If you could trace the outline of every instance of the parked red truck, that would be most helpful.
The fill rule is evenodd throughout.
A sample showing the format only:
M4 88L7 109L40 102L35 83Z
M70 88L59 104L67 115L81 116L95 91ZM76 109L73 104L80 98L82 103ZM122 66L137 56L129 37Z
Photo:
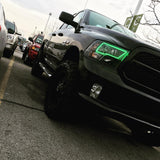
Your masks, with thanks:
M32 42L29 46L27 46L23 54L22 58L24 62L24 63L28 64L32 64L32 63L35 59L41 46L41 44L43 40L44 36L41 34L37 34L39 35L35 35L32 39L32 37L29 37L28 40Z

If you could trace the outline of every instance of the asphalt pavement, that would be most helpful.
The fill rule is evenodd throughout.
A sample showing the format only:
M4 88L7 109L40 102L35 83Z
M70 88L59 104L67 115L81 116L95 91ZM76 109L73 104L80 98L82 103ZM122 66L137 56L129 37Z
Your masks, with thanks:
M0 160L160 160L160 148L148 146L135 140L130 135L130 131L123 125L119 122L111 119L102 117L96 118L93 116L85 117L82 115L76 119L57 121L50 120L44 113L43 108L44 101L47 84L47 79L44 75L42 78L38 78L31 75L31 67L24 64L21 58L23 53L18 50L17 49L13 56L9 59L2 57L0 61L0 95L1 99L0 104Z

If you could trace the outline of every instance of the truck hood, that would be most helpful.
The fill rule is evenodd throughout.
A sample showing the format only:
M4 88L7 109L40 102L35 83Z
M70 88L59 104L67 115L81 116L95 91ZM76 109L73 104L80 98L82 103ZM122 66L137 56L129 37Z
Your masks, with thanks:
M133 37L124 34L107 28L104 28L92 26L87 26L86 28L85 26L85 31L91 36L95 39L100 39L98 40L106 41L113 44L121 47L128 50L132 50L139 47L143 47L152 49L160 52L160 50L159 46L157 46L151 43L145 41L141 39L137 36Z

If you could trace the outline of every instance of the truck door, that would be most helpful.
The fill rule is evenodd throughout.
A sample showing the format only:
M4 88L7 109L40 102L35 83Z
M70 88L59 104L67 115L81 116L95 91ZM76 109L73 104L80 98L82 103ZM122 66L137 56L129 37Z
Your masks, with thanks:
M56 31L53 33L51 38L49 42L48 43L47 55L49 59L53 59L51 61L55 63L54 65L56 65L62 60L66 50L68 49L68 47L73 40L72 38L75 37L72 35L76 34L75 32L75 28L74 28L70 25L68 25L64 23L60 28L60 29ZM75 22L79 23L80 21L84 15L84 11L77 13L74 19Z

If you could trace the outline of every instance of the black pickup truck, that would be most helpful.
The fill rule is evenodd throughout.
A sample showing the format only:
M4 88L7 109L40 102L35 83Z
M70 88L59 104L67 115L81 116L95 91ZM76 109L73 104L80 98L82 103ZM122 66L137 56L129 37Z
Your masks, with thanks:
M81 97L104 113L114 118L119 119L127 123L132 128L134 128L133 133L136 135L142 136L154 145L160 144L160 77L160 49L139 39L135 34L115 21L94 11L86 9L74 15L64 12L62 12L59 19L65 23L55 32L51 35L45 38L41 47L39 53L31 71L32 75L40 76L44 71L50 78L48 86L44 108L46 113L49 117L56 118L69 113L72 108L76 109L76 103L78 103L78 97Z

